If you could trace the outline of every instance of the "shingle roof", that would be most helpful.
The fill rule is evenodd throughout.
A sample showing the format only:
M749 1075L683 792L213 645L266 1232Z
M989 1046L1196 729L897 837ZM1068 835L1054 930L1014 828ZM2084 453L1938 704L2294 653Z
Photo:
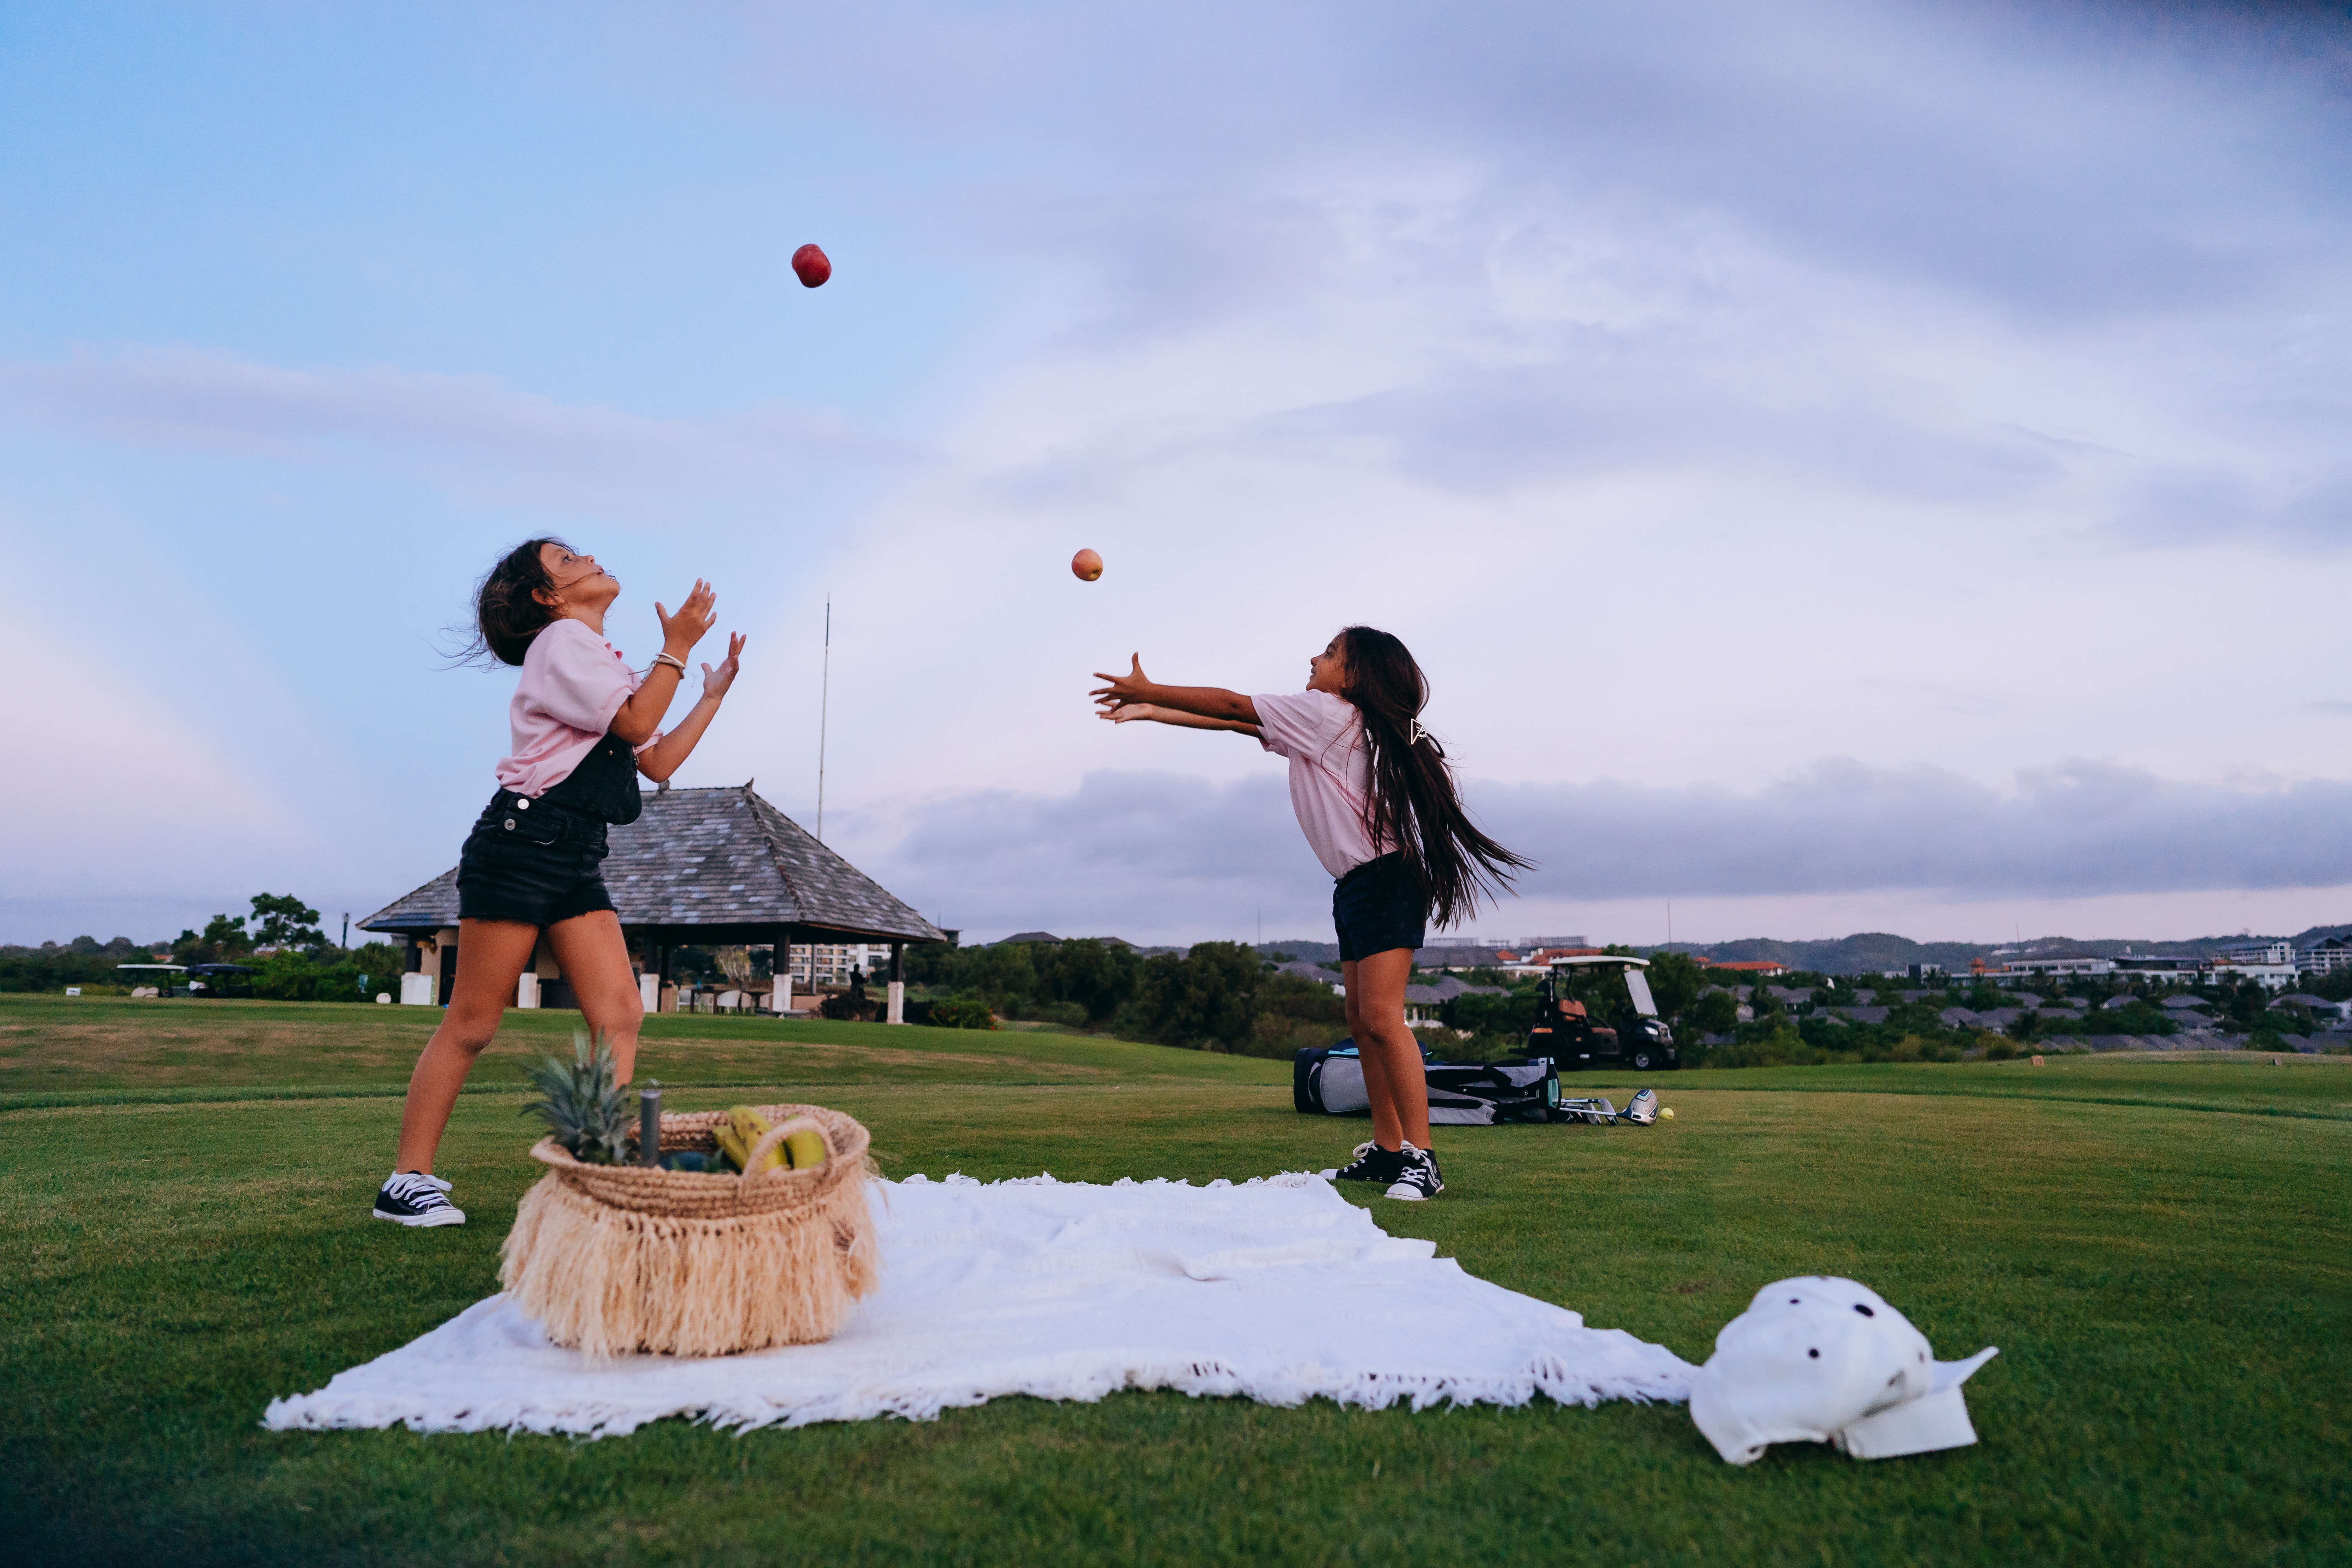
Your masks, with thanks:
M944 933L753 793L749 785L732 788L672 789L646 795L637 822L612 826L603 875L625 927L793 926L820 928L845 940L941 941ZM360 922L362 929L389 931L425 931L457 924L458 904L455 868Z

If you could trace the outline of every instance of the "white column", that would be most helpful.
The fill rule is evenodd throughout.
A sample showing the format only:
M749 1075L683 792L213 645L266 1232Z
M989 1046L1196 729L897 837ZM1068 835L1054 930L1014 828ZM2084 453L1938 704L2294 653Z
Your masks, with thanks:
M895 980L888 983L887 994L887 1007L886 1022L892 1025L901 1025L905 1023L904 1013L905 985L903 982Z
M517 996L515 1005L518 1009L536 1009L540 1007L540 982L537 973L526 970L519 976Z
M647 1014L658 1012L660 984L658 973L647 971L639 976L639 987L643 1008Z
M788 966L777 973L774 978L773 1010L780 1016L790 1010L792 999L793 976Z
M430 973L419 972L401 975L400 1004L405 1005L429 1005L433 1004L436 977Z

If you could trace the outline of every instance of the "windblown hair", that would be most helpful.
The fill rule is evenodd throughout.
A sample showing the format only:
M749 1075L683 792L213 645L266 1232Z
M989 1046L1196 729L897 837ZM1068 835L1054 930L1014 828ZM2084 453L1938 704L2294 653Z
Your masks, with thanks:
M1377 855L1401 851L1424 895L1432 921L1442 929L1474 912L1482 897L1494 897L1508 888L1515 871L1530 868L1532 862L1505 848L1476 827L1461 804L1452 769L1439 742L1421 729L1417 717L1428 700L1427 679L1402 642L1393 635L1363 626L1350 626L1339 634L1346 665L1347 698L1360 710L1371 780L1362 821Z
M522 542L499 561L478 583L473 633L457 658L459 664L490 660L510 666L522 666L532 638L554 618L554 613L536 596L540 591L554 592L555 585L541 557L541 547L551 543L570 549L561 539L543 537Z

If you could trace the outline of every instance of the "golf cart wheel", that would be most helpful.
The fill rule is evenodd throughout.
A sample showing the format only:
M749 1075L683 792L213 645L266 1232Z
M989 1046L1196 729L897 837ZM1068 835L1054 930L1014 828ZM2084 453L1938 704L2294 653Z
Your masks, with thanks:
M1650 1071L1656 1066L1656 1060L1652 1051L1646 1047L1637 1047L1631 1058L1633 1067L1639 1071Z

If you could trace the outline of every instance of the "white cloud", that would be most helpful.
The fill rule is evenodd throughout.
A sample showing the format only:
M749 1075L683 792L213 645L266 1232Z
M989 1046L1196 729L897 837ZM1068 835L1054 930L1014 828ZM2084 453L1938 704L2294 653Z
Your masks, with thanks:
M1756 792L1598 784L1507 786L1471 780L1465 796L1486 830L1538 864L1518 880L1518 897L1469 922L1477 931L1575 920L1647 922L1671 899L1685 906L1685 937L1741 911L1829 920L1842 908L1855 930L1887 907L1972 909L1980 926L2023 910L2059 919L2077 905L2141 896L2116 910L2188 919L2192 895L2285 889L2337 901L2352 878L2352 784L2314 783L2239 790L2165 780L2137 770L2078 763L2025 773L1999 792L1937 770L1877 771L1831 760ZM835 841L883 881L949 921L992 935L1024 927L1168 942L1248 931L1262 910L1269 933L1308 936L1328 925L1329 885L1298 836L1278 772L1220 785L1171 773L1094 773L1066 795L977 792L843 816Z
M30 416L87 427L124 444L213 449L280 461L313 461L359 451L374 462L436 465L564 489L676 491L772 481L806 459L906 461L906 449L827 419L780 410L752 411L716 422L677 419L564 402L479 376L449 375L388 366L294 368L184 346L129 344L48 362L20 361L0 367L0 383Z
M10 766L0 770L0 821L7 824L6 852L0 855L0 903L68 893L94 902L112 896L203 891L259 873L266 879L332 855L272 775L277 760L236 742L236 697L174 672L162 682L110 666L105 638L56 619L14 595L0 609L0 663L13 672L20 711L11 731ZM76 933L23 931L13 940L48 940Z

